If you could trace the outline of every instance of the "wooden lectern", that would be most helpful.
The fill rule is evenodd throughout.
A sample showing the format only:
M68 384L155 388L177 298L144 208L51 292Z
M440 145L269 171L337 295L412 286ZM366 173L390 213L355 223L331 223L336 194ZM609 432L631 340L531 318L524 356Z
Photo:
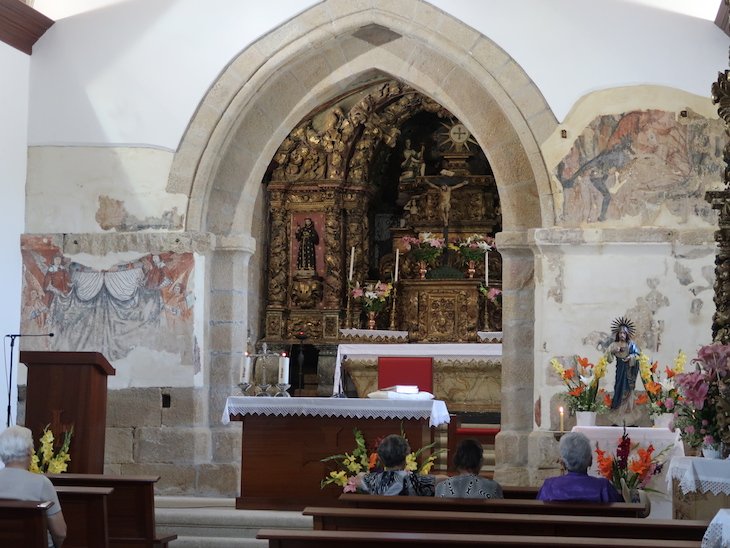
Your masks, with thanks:
M107 393L107 376L115 374L115 370L102 354L94 352L67 352L21 351L19 361L28 367L25 425L32 430L36 445L44 429L49 424L56 438L72 426L74 431L70 448L71 459L68 472L103 474L104 460Z

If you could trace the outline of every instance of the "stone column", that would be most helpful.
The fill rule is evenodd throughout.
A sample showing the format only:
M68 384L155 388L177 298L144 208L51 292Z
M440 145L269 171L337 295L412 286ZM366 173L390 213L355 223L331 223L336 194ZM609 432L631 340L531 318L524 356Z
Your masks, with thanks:
M495 480L506 485L529 485L528 460L528 437L533 429L534 323L534 257L527 240L528 232L503 232L497 235L497 246L503 259L503 343L501 399L501 432L497 435L495 445L496 457Z

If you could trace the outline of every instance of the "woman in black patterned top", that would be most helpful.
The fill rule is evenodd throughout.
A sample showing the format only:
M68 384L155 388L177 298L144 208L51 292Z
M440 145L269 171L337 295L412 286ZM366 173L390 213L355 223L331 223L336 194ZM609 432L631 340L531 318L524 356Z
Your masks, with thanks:
M483 448L477 440L471 439L466 439L461 441L457 447L454 458L454 464L458 475L438 484L435 493L436 497L455 498L503 498L502 488L497 482L479 476L483 461Z
M365 493L377 495L404 495L433 496L437 477L430 475L423 475L405 470L406 457L410 452L410 447L404 437L392 433L384 438L377 449L378 456L384 467L384 471L365 474L360 479L358 488Z

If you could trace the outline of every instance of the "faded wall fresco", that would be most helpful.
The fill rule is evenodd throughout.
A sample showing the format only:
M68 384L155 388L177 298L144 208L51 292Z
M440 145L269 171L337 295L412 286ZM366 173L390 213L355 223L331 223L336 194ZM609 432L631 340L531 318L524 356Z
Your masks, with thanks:
M57 351L101 351L110 361L122 359L134 348L143 347L178 354L182 363L193 363L193 310L192 273L194 262L193 253L169 253L151 254L101 270L65 258L58 247L49 243L47 238L25 236L22 243L23 284L21 328L24 333L55 333L54 338L40 339L34 347Z
M557 213L565 226L616 220L629 216L638 217L641 225L673 226L687 223L690 217L698 217L709 223L714 223L712 209L704 200L705 191L721 186L722 152L724 144L724 132L721 120L710 120L685 110L686 116L659 110L647 110L597 117L580 135L569 152L556 167L554 174L563 190L562 206Z

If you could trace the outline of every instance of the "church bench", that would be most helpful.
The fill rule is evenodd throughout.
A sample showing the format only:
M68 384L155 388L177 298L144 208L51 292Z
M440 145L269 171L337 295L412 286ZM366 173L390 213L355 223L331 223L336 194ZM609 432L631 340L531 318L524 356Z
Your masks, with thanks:
M503 495L505 499L520 499L535 500L539 491L539 487L529 486L508 486L502 485Z
M113 492L113 488L96 487L56 486L56 490L67 527L67 534L64 544L64 548L87 547L94 547L105 548L109 547L108 504L108 497Z
M159 476L121 476L101 474L48 474L54 486L95 487L113 488L113 492L107 498L109 545L114 548L166 546L178 536L176 534L157 538L155 528L154 499L154 484L159 480Z
M607 538L663 539L701 541L709 522L704 520L651 520L636 518L559 515L489 513L390 509L386 512L380 509L328 507L308 507L303 510L304 515L312 516L314 530L341 530L457 533L515 535L524 534L527 530L531 536L561 536L572 537L579 536Z
M399 546L404 545L424 547L499 546L509 548L543 547L566 548L613 548L618 545L635 548L700 548L700 541L669 540L663 539L608 539L592 537L566 537L437 533L413 532L353 531L331 531L280 529L260 529L255 538L267 540L269 548L341 548L345 546Z
M18 501L16 500L0 499L0 546L31 548L47 548L48 540L47 509L52 506L53 502Z
M512 513L583 515L622 517L642 517L646 507L640 503L608 503L564 502L546 502L538 500L518 499L456 499L414 496L388 496L342 493L338 500L345 505L363 508L441 510L458 511Z

